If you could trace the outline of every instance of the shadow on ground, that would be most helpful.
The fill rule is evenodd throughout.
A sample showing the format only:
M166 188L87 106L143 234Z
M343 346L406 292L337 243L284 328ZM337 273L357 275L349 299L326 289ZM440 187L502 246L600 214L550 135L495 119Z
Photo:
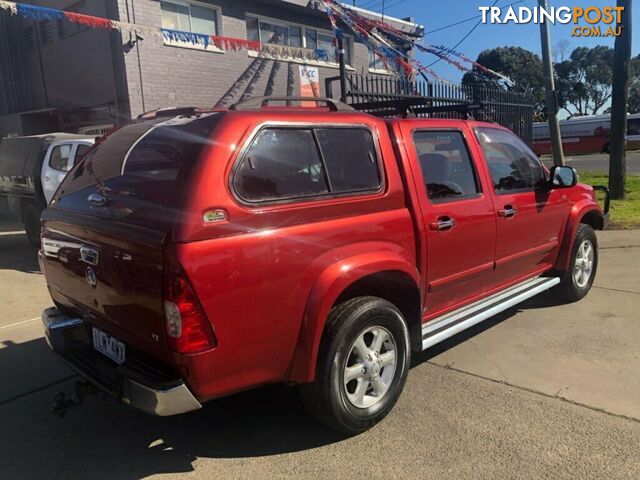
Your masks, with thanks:
M155 473L189 472L196 468L194 462L200 457L217 459L259 457L302 451L342 441L346 438L317 422L306 413L295 389L284 386L269 386L207 403L202 410L181 416L160 418L147 415L118 404L109 397L90 397L82 407L68 412L63 420L49 413L53 393L58 390L71 392L74 379L70 380L58 371L53 385L41 380L39 388L24 389L0 402L0 421L4 438L0 445L0 468L4 478L46 478L54 471L56 477L67 478L86 477L86 471L93 478L139 479ZM56 361L42 338L19 344L6 342L0 350L0 373L21 366L20 378L37 378ZM547 294L531 300L458 335L424 353L414 356L414 367L526 309L545 308L554 305L553 297Z
M0 236L0 270L14 270L26 273L40 273L37 257L37 249L30 245L24 232L18 231L16 232L3 232Z
M486 320L422 352L413 355L412 366L416 366L433 358L463 342L474 337L500 323L514 316L521 311L543 308L548 308L564 304L549 291L545 291L518 305Z

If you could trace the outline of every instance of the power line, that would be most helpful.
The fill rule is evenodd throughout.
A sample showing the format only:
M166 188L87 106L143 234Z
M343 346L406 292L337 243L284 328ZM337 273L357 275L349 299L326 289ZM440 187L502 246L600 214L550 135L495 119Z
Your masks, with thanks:
M381 8L385 1L378 0L374 0L363 4L358 8L363 8L379 13L381 12L377 12L377 9ZM400 0L396 2L385 6L384 9L387 10L400 4L405 2L407 0Z
M458 46L466 40L477 28L482 22L482 20L479 20L462 39L452 47L451 46L450 50L456 50ZM434 65L438 63L443 59L439 58L433 62L426 67L426 68L430 68ZM495 0L491 6L492 7L496 5L497 4L499 0Z
M457 22L441 27L435 29L424 33L427 35L441 31L461 24L477 19L482 17L482 13ZM503 6L500 8L505 8L521 3L525 3L524 0L518 0Z

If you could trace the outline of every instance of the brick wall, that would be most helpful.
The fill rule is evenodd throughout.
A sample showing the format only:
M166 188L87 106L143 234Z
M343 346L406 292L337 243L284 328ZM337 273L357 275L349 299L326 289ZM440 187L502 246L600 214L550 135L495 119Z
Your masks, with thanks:
M264 95L269 76L273 73L275 80L273 95L285 95L289 65L293 65L295 80L294 95L299 95L298 64L283 62L276 66L274 61L251 58L246 50L219 53L165 45L162 38L146 38L124 56L127 86L132 116L158 108L172 106L194 106L207 107L215 105L223 96L226 106L239 100L243 95L252 96ZM270 3L230 0L212 0L205 2L220 7L222 13L220 34L227 37L247 38L245 13L247 12L329 30L329 24L326 16L285 2ZM134 21L134 8L136 23L161 27L160 1L154 0L118 0L120 18L124 21ZM360 44L354 44L354 62L356 71L367 72L367 47ZM324 77L338 75L338 69L320 67L321 89L324 94Z

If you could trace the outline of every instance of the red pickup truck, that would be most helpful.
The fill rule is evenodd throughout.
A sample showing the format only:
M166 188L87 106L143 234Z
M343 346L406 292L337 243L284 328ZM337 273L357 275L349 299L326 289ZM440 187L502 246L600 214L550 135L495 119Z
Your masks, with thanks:
M278 381L299 386L306 404L317 417L338 430L354 434L372 426L388 413L400 395L409 371L411 352L423 350L549 288L569 302L586 296L595 278L598 258L595 230L605 228L608 214L597 204L593 188L579 183L572 167L554 167L549 173L520 138L496 124L446 119L380 119L327 99L327 108L262 106L271 100L259 98L222 111L184 110L180 115L158 114L122 127L97 144L68 175L43 214L40 258L54 306L42 313L49 346L88 383L139 409L159 415L172 415L199 409L204 401ZM73 401L57 398L61 410Z

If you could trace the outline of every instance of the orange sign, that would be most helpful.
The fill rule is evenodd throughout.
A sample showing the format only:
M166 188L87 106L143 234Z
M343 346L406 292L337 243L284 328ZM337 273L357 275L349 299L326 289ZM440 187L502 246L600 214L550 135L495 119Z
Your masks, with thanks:
M320 90L319 71L317 67L311 67L304 65L299 65L300 89L301 97L320 97ZM316 102L302 102L302 106L307 107L316 107Z

